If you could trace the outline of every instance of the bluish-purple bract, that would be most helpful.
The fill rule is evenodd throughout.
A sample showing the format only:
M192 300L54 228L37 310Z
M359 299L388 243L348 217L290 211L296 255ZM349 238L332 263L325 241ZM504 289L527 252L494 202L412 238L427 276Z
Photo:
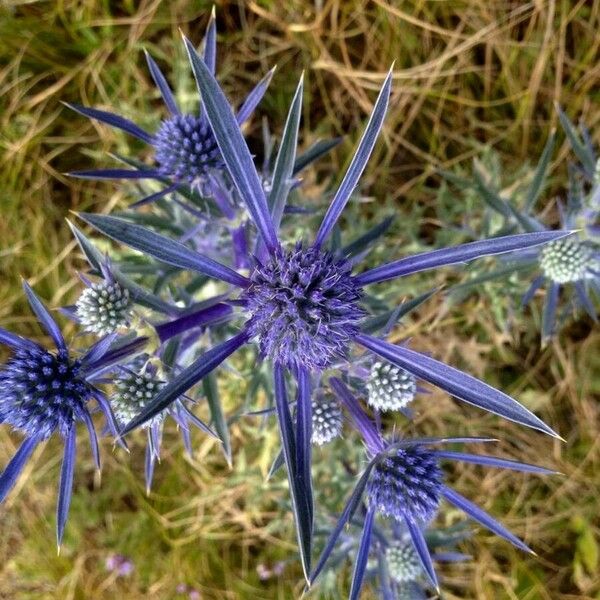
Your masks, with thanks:
M443 480L438 460L432 452L423 446L414 445L408 447L391 450L383 459L374 466L367 488L370 503L382 514L400 521L407 519L423 524L432 520L436 513L440 502Z
M351 265L348 260L336 258L332 253L315 248L305 248L298 242L290 252L279 247L264 265L258 263L250 277L251 283L242 296L249 314L248 327L250 334L257 338L261 354L289 368L302 367L311 370L321 370L331 365L335 360L345 356L359 329L359 321L365 314L359 305L362 293L361 287L350 277Z
M166 177L195 186L204 179L209 169L214 168L224 168L216 141L206 120L192 114L177 114L163 122L154 139L155 157L159 165L159 172Z
M42 348L33 346L16 351L0 372L0 420L22 431L27 435L46 439L57 429L64 438L75 420L80 420L86 404L92 397L90 387L79 374L80 362L71 360L66 351L60 350L53 354Z

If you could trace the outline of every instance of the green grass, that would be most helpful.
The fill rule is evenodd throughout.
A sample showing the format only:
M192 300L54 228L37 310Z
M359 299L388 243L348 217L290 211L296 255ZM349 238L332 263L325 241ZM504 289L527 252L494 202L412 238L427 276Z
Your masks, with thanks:
M260 115L269 114L274 132L280 131L300 70L308 71L302 137L307 143L320 136L345 134L347 141L309 175L308 191L317 196L332 173L341 173L388 66L395 60L393 97L384 135L363 178L366 201L344 222L365 221L385 209L421 219L418 231L399 226L385 243L386 252L404 253L414 247L414 235L432 241L444 228L438 205L436 167L465 166L491 144L508 171L536 161L557 119L553 104L558 101L573 119L582 118L597 138L600 132L599 1L481 2L477 0L397 2L328 0L318 13L312 3L299 0L284 3L260 0L250 3L218 2L219 73L232 98L237 99L275 63L279 66L272 87L248 131L253 147L259 151ZM32 599L176 598L177 583L191 584L212 599L298 597L302 589L290 517L284 518L285 482L263 483L277 444L276 436L247 423L233 426L234 467L230 472L215 444L196 435L194 460L184 460L176 434L157 472L157 487L149 499L142 492L140 447L135 447L130 462L105 443L102 481L97 481L86 450L76 472L76 491L65 545L59 558L55 554L53 528L60 445L52 440L27 468L27 481L21 481L0 512L0 597ZM112 164L107 152L137 149L127 138L70 113L59 101L71 101L115 108L152 129L164 114L145 68L142 47L151 50L177 86L180 101L191 105L195 94L181 50L178 28L199 43L210 9L210 2L125 2L59 0L55 2L5 2L0 9L0 240L0 323L24 334L40 335L22 300L20 276L27 278L53 307L72 300L76 292L75 268L82 267L64 220L72 210L109 211L128 202L127 186L79 182L62 175L69 170ZM567 439L563 445L460 406L438 393L422 398L414 429L420 433L467 433L502 437L498 451L521 460L554 466L566 476L543 480L469 467L451 474L453 483L531 543L540 557L527 558L493 536L481 532L463 548L475 557L472 562L444 570L448 598L547 600L600 597L600 580L594 558L600 536L597 506L600 492L600 335L586 319L569 327L558 343L538 349L539 307L508 335L499 333L487 298L474 298L448 309L440 296L427 303L401 333L414 338L414 345L496 384L526 402ZM111 551L132 557L137 568L133 577L116 580L104 570L104 560ZM547 198L563 191L568 150L561 133ZM260 583L256 565L270 565L288 560L283 575ZM232 380L222 389L230 409L236 407L242 381ZM0 465L13 453L17 439L1 431ZM434 277L439 284L458 277L442 272ZM443 518L452 523L458 516L450 510ZM458 221L462 206L449 215Z

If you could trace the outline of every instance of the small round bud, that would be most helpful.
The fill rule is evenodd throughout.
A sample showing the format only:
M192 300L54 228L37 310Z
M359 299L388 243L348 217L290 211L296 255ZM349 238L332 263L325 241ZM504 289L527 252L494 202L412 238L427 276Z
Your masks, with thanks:
M540 255L540 266L545 276L554 282L562 284L566 283L579 281L585 279L593 260L593 251L587 246L571 236L571 237L559 239L549 243L542 248Z
M342 429L342 415L341 408L338 401L330 395L326 397L321 397L313 402L312 407L312 443L319 445L323 445L340 436Z
M399 583L407 583L413 581L421 574L422 569L420 560L411 542L396 542L389 546L386 551L386 559L390 577L395 581Z
M366 384L368 395L367 402L371 407L381 411L396 411L404 408L413 400L416 393L416 379L412 374L400 368L388 363L376 362L371 368L368 380Z
M129 422L141 412L152 400L164 384L164 382L158 380L154 374L150 372L143 372L138 374L128 373L116 379L115 383L117 390L111 398L111 404L116 417L120 423L124 424ZM146 428L157 419L162 420L165 416L161 413L145 424Z
M129 291L116 282L103 281L85 289L76 303L76 312L81 324L86 331L100 335L110 334L120 328L128 326L131 309Z

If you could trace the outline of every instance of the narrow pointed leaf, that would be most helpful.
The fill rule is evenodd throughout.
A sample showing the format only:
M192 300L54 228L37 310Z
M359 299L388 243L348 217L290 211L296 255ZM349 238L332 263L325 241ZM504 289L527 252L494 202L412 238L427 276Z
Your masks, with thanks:
M362 285L380 282L436 268L467 262L482 257L496 255L532 247L565 237L572 232L566 231L545 231L520 234L488 239L464 244L450 248L444 248L415 255L394 261L369 270L357 276L356 280Z
M198 327L206 327L223 321L230 317L233 313L233 309L229 304L219 303L212 306L198 310L169 321L155 325L155 329L162 343L170 339L179 334L187 332L192 329Z
M534 206L542 191L554 147L555 137L555 133L553 130L549 136L539 161L531 183L527 192L527 195L525 203L526 210L531 210Z
M184 38L190 60L209 123L235 186L246 206L269 251L273 251L278 245L278 241L260 179L257 172L247 145L229 104L219 85L195 50L190 41Z
M558 302L560 287L558 283L551 282L546 296L542 318L542 341L544 342L553 336L555 328L556 313Z
M311 586L323 569L328 560L345 525L351 520L359 505L366 486L375 462L370 461L357 483L350 497L347 502L343 511L330 535L317 564L310 577Z
M251 115L262 99L269 86L276 69L273 68L263 77L249 93L236 115L236 120L239 125L243 124Z
M174 115L181 114L177 106L175 99L168 83L162 72L156 63L147 51L144 51L146 59L152 78L157 86L166 105L170 113Z
M22 337L0 327L0 344L5 345L14 350L29 349L33 349L39 346L27 338Z
M183 422L182 429L189 429L185 424L185 420L189 420L194 426L210 436L216 439L220 439L218 434L214 431L205 423L190 410L183 402L179 402L177 408L179 413L184 420Z
M359 334L356 342L395 365L408 371L420 379L429 382L461 400L487 411L524 426L533 428L555 437L560 437L553 430L531 412L511 397L472 376L418 352L371 337Z
M150 495L154 474L156 459L153 452L151 448L151 438L150 429L148 429L148 441L146 445L145 456L145 477L146 495Z
M63 460L61 469L59 489L57 509L57 545L60 548L69 511L72 493L74 468L76 449L76 427L73 423L67 434L65 441L65 446Z
M438 457L442 459L456 460L469 463L486 466L506 469L543 475L554 475L558 472L534 465L519 462L506 459L502 459L490 456L479 455L450 451L435 451L434 454Z
M411 519L405 519L406 525L410 535L413 545L420 560L424 571L432 584L436 590L439 590L439 585L432 558L424 536L420 526Z
M92 345L87 351L81 359L82 366L89 364L94 365L103 358L120 335L116 332L105 336Z
M58 350L66 351L66 344L61 331L56 322L47 309L26 281L23 281L23 287L27 297L30 306L40 323L53 340Z
M173 265L182 269L190 269L233 285L243 287L247 287L248 279L229 268L197 252L178 242L120 218L103 215L98 215L82 212L79 216L87 223L112 239L127 245L162 262Z
M81 179L99 180L108 179L128 179L132 180L157 179L161 176L159 172L151 169L145 170L119 169L96 169L94 170L85 170L73 171L66 174L70 176Z
M375 509L371 506L367 513L364 523L363 530L355 562L349 598L351 600L357 600L359 599L367 564L371 542L372 531L375 514Z
M312 530L314 512L311 469L312 455L312 446L311 442L312 434L312 405L311 400L310 377L309 373L304 369L300 369L297 377L298 387L297 396L296 429L296 454L297 476L304 491L306 504L310 517Z
M273 170L272 187L268 197L268 201L275 229L279 228L291 186L298 139L298 133L302 109L303 87L304 76L302 74L290 106L282 136L281 143Z
M595 168L595 162L593 154L586 147L581 141L574 125L561 108L557 104L556 107L561 124L572 148L578 158L584 167L588 175L593 175Z
M542 286L545 280L544 276L540 275L533 280L530 286L526 292L523 296L521 300L521 306L523 307L527 305L533 298L538 289Z
M393 325L430 298L439 290L434 289L420 295L413 299L402 303L396 308L379 315L364 320L361 325L361 331L371 334L389 326L392 319L391 325Z
M203 60L210 72L214 75L216 71L216 55L217 51L216 46L216 37L217 33L216 26L216 17L214 5L210 17L207 27L204 39Z
M280 450L272 464L267 475L267 481L269 481L275 474L285 463L285 459L283 450Z
M139 208L146 205L150 204L160 199L177 190L180 185L179 183L176 183L166 187L161 190L130 204L130 208Z
M485 511L455 491L445 486L442 491L443 496L452 504L464 512L470 517L497 535L505 539L518 548L529 553L533 553L531 549L523 542L493 518Z
M597 312L586 290L585 285L583 281L577 281L575 284L575 288L577 296L581 305L593 321L598 322Z
M99 446L97 437L92 418L86 407L82 411L82 417L84 421L89 434L90 444L92 450L92 454L97 469L99 470L101 467Z
M292 175L296 175L310 164L329 152L334 148L340 144L343 139L342 136L328 140L320 140L316 142L305 152L299 155L296 160L293 168Z
M349 244L342 248L342 253L347 257L353 256L365 250L370 244L378 239L388 230L394 219L394 215L389 215L363 235L358 238Z
M97 120L116 128L120 129L136 137L149 144L153 144L153 136L129 120L110 112L83 106L71 103L62 103L67 107L89 118Z
M223 452L228 465L232 465L232 454L230 434L226 418L223 409L219 393L217 379L214 373L209 373L203 380L203 391L208 403L211 416L211 421L222 443Z
M392 81L392 70L390 69L383 84L367 124L349 167L325 215L315 240L315 246L320 248L333 229L345 207L363 172L367 162L371 154L381 128L388 105Z
M38 438L32 436L25 439L0 476L0 503L2 503L14 486L24 467L39 442Z
M308 499L308 493L302 472L300 472L297 460L297 448L293 425L288 402L283 368L275 363L274 368L274 385L276 406L283 451L287 472L300 556L305 578L308 583L311 565L312 533L313 525L311 507L312 498Z
M125 450L129 452L126 442L121 436L118 423L111 406L106 397L98 390L93 390L93 394L96 401L107 422L108 429L115 438L115 442Z
M122 434L125 435L146 422L161 412L212 371L240 347L248 341L248 333L243 331L232 338L207 351L198 358L188 367L172 379L158 392L152 400L123 430Z
M148 337L141 336L130 340L126 339L118 343L93 360L87 360L82 363L82 368L85 375L86 379L91 380L98 376L104 371L125 359L131 357L141 351L148 342Z

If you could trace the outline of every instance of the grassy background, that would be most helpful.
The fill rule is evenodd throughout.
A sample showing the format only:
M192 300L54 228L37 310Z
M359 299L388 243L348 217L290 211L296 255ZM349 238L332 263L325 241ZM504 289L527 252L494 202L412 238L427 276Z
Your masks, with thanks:
M600 114L600 1L592 0L491 1L291 0L285 3L265 1L217 3L219 35L219 74L232 98L237 98L276 62L279 69L259 114L268 114L277 133L301 69L308 71L303 139L344 134L348 139L320 168L340 173L389 64L396 60L393 98L383 137L365 174L363 191L372 201L363 207L365 219L384 206L406 215L421 215L418 232L425 241L442 228L436 206L434 168L468 164L488 143L494 146L509 171L536 160L557 119L552 105L557 100L572 118L582 118L598 139ZM299 595L298 569L292 559L282 574L260 583L255 567L295 557L291 521L279 519L285 483L263 484L277 439L247 423L233 427L235 462L230 472L212 443L197 436L194 460L183 460L176 437L157 473L156 493L146 499L140 477L140 452L134 452L130 465L106 446L102 482L97 480L83 443L68 534L61 557L56 557L53 538L55 490L60 459L59 445L51 441L26 468L27 475L0 511L0 598L184 598L174 590L179 582L194 586L207 598L290 598ZM149 48L176 84L180 101L192 105L193 91L181 52L178 29L200 42L210 9L209 2L76 0L5 2L0 5L0 240L0 324L29 335L40 335L21 298L20 277L26 277L53 306L73 299L77 285L72 275L80 264L63 218L72 210L109 210L126 202L126 186L70 181L63 172L111 162L106 152L136 147L127 138L70 113L60 100L111 107L153 129L163 113L145 67L142 48ZM476 374L523 400L564 436L568 443L554 442L457 405L437 392L425 399L416 426L420 432L490 434L504 439L498 451L522 460L553 465L567 476L545 480L468 467L451 475L461 492L485 506L537 549L539 558L524 557L493 536L481 533L465 546L476 560L445 571L449 598L563 599L600 597L598 567L600 469L599 462L600 335L584 320L570 327L558 343L540 351L533 322L540 326L536 312L510 335L499 333L490 317L489 300L472 298L463 306L441 312L442 299L432 299L401 334L415 336L415 346ZM111 551L129 555L137 567L130 578L117 579L105 571L104 560ZM563 189L568 149L564 143L555 154L548 199ZM18 439L0 432L0 465L14 452ZM386 243L388 252L406 252L405 237L400 229ZM260 120L255 117L248 132L258 152ZM234 381L222 391L233 401L242 382Z

